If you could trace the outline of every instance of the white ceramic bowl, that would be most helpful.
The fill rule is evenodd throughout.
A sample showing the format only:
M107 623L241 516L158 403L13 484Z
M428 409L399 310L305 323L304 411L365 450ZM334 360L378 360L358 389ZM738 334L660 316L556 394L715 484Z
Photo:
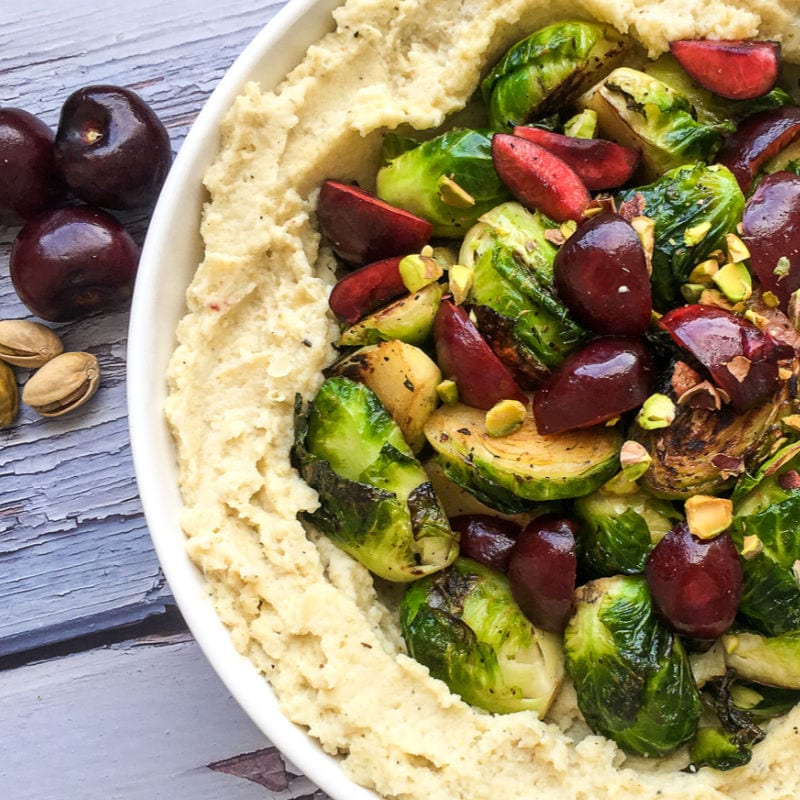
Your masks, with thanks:
M185 310L185 291L203 255L199 229L201 211L205 196L201 177L217 153L219 142L218 128L224 115L247 80L259 80L264 88L273 87L301 60L309 46L334 27L330 12L341 0L291 0L254 39L228 71L203 108L180 149L155 208L142 254L132 305L127 358L129 422L136 475L150 533L171 590L190 629L204 653L233 696L262 731L297 767L335 800L376 800L377 795L354 784L343 775L336 759L325 754L314 740L280 713L274 693L255 667L235 650L224 627L208 599L201 574L187 556L179 519L181 504L174 446L163 413L168 362L175 345L175 329Z

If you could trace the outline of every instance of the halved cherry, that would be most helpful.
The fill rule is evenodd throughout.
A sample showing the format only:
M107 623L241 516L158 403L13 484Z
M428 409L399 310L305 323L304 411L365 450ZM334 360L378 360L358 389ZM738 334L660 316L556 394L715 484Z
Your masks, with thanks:
M651 353L643 341L630 337L604 337L593 340L568 356L564 363L533 395L532 408L538 431L543 434L554 434L569 430L588 427L605 422L641 405L650 393L653 379L653 363Z
M428 242L432 232L431 223L405 210L393 206L361 188L327 179L322 185L317 204L317 218L320 231L330 242L334 250L342 259L356 265L362 265L399 255L417 252Z
M643 334L649 326L652 308L651 287L644 250L639 235L629 223L616 214L603 213L582 224L566 241L557 252L554 263L554 280L557 293L579 321L595 332L603 334L636 335Z
M767 400L778 387L778 360L782 351L771 339L750 322L737 314L715 306L693 304L673 309L659 319L658 325L668 332L674 341L694 356L698 362L707 368L715 384L727 394L733 407L738 411L745 411Z
M399 264L403 257L398 256L375 262L347 274L335 284L329 297L329 308L342 321L353 324L374 310L407 293L407 289L402 279L399 269Z
M770 41L725 40L677 40L670 43L670 51L686 72L700 85L720 96L738 100L752 99L768 92L772 89L778 77L780 49L779 43Z
M437 360L444 376L453 379L457 383L460 402L476 408L488 409L503 399L517 400L526 404L527 399L507 368L501 363L470 319L465 309L447 300L443 300L437 313L434 326L434 336Z
M787 172L778 172L764 178L746 204L742 221L742 237L750 253L750 265L763 288L774 293L779 298L784 311L792 293L800 288L800 176Z
M736 178L743 192L747 193L752 186L753 180L764 163L776 155L793 141L800 137L800 106L784 106L758 113L746 118L730 136L726 138L717 156L717 161L730 169Z
M557 222L572 220L579 221L583 219L585 209L591 199L589 191L578 175L565 161L534 142L517 136L506 134L495 134L492 139L492 156L495 169L503 182L520 203L532 210L538 210Z
M602 139L572 137L532 126L516 126L513 130L514 135L534 142L563 160L568 166L572 168L590 191L615 188L625 184L631 177L639 162L640 154L637 150Z
M456 515L449 519L452 530L458 534L460 554L473 559L502 572L507 570L510 553L521 531L521 525L511 520L493 515L476 513Z

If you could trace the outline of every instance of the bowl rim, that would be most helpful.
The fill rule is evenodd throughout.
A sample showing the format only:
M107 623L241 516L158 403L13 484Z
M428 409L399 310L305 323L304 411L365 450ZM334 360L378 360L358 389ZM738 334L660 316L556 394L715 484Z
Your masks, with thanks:
M306 730L286 719L266 678L234 646L229 633L214 608L200 571L189 558L180 521L181 506L175 448L163 410L166 393L166 366L176 344L175 327L186 312L185 291L200 259L183 265L191 270L174 278L164 274L175 265L165 254L182 252L175 239L199 242L199 211L205 198L201 177L218 149L220 123L244 85L258 73L264 86L276 86L325 31L332 29L331 13L343 0L289 0L249 43L225 73L201 109L179 149L156 204L143 246L131 306L126 357L128 421L134 470L147 526L164 575L188 628L217 675L254 724L288 760L334 800L379 800L377 793L353 783L342 771L340 760L324 751ZM186 232L187 206L196 210L196 225ZM186 202L187 187L196 187L196 195ZM187 261L192 248L185 243L182 253Z

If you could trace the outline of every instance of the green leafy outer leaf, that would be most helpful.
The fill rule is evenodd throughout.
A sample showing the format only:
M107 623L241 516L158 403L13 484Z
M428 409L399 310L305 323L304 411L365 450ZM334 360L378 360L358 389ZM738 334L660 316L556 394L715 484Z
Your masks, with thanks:
M377 195L387 202L429 220L434 226L433 236L459 238L486 211L511 197L495 171L491 154L491 133L467 129L453 129L413 148L399 147L393 134L386 137L383 150L383 165L378 172L376 181ZM466 207L445 202L440 193L441 178L449 178L474 199L474 204Z
M622 37L610 26L578 21L568 21L553 24L537 31L512 46L482 82L481 92L489 108L491 123L496 130L510 130L513 126L550 113L568 104L573 95L580 91L588 76L610 58L622 51L624 44Z
M702 767L711 767L718 770L729 770L746 764L752 759L752 743L743 740L734 733L729 732L720 727L700 727L690 749L691 764L686 771L695 772Z
M423 469L406 444L396 424L377 398L366 386L342 377L326 380L305 415L301 401L297 401L293 462L307 483L318 492L320 505L308 518L330 538L374 573L388 580L409 581L446 567L457 556L457 540Z
M731 632L722 637L726 663L739 676L744 679L787 689L800 690L800 630L795 630L773 636L765 636L747 631Z
M645 579L640 576L616 576L592 581L579 589L576 611L567 627L564 640L567 670L575 685L579 707L591 729L612 739L626 750L649 756L664 755L690 739L696 731L701 710L699 695L693 680L688 660L680 642L656 617Z
M624 203L640 193L645 200L644 215L655 220L655 243L652 278L654 304L658 310L665 310L681 303L680 286L685 283L694 266L724 244L724 234L734 232L744 210L744 197L733 174L722 165L707 166L699 163L675 168L650 185L621 193L618 200ZM696 244L686 244L684 237L686 230L706 222L710 225L707 234Z
M586 574L597 576L611 576L617 574L635 574L643 572L648 553L681 516L669 502L655 498L641 491L620 495L602 489L575 501L574 511L580 523L580 533L577 544L579 562Z
M505 713L531 709L541 716L546 712L563 676L563 655L559 636L538 630L524 616L513 599L505 576L470 559L459 558L450 568L409 585L401 605L400 618L403 633L410 655L428 667L433 676L443 681L468 703L493 712Z

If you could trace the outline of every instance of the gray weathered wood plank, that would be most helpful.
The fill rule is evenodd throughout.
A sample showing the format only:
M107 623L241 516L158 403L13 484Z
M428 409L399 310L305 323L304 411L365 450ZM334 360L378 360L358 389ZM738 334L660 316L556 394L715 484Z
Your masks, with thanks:
M0 655L138 621L162 612L171 599L154 555L140 507L132 468L125 407L125 352L128 317L124 310L58 326L68 348L96 353L103 373L102 387L90 404L67 418L47 421L24 407L15 426L0 431L0 592L5 610L0 620ZM176 151L197 112L231 62L282 4L277 0L225 0L124 0L111 4L97 0L35 0L23 4L3 3L0 12L0 105L22 106L55 127L62 102L72 90L91 83L115 83L135 88L154 107L168 127ZM8 273L8 257L16 229L0 227L0 319L31 316L15 295ZM143 240L147 214L133 213L124 216L139 241ZM20 384L28 376L20 370Z

